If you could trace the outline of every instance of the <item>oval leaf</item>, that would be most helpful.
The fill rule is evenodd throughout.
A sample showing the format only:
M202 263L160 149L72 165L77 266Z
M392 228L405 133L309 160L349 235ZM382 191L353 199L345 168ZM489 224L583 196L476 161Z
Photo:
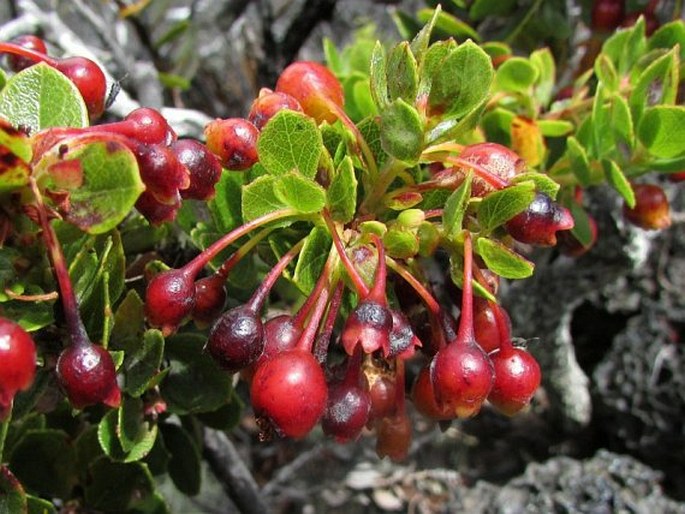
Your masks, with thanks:
M491 239L481 237L477 241L476 245L478 253L491 271L504 278L515 279L521 279L526 278L532 275L534 270L534 264L529 261L520 255L514 252L506 246L499 242Z
M496 228L527 208L533 200L535 195L535 182L529 181L505 188L501 190L493 192L484 197L478 208L478 219L481 226L485 231L489 232Z
M417 161L423 149L423 125L417 110L399 97L389 105L381 114L381 142L383 150L399 160L412 164Z
M685 132L685 108L681 106L658 106L646 110L640 122L638 129L638 135L641 142L649 151L653 155L659 158L668 159L682 155L685 150L683 139Z
M326 200L326 193L324 189L314 181L306 178L294 172L278 177L276 182L274 191L277 198L282 201L288 206L302 213L313 213L320 212L324 207Z

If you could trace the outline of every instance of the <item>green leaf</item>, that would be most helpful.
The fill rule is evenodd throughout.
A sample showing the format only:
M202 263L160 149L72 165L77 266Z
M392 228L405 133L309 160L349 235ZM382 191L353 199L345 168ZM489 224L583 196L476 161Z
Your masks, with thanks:
M417 59L419 63L419 75L420 81L417 96L421 96L428 95L431 89L433 82L441 71L444 61L456 47L456 42L452 39L445 41L439 41L431 45L424 54L423 60Z
M145 457L151 450L157 436L157 425L149 426L148 422L143 422L142 413L142 402L137 399L128 399L129 404L127 408L124 402L120 408L109 411L100 421L98 428L98 440L102 449L108 457L115 461L122 462L136 462Z
M410 48L418 63L421 64L424 56L429 49L431 35L438 17L442 11L442 7L438 4L431 14L430 18L416 34L411 42L411 46Z
M535 97L541 105L548 105L552 101L556 82L556 67L553 55L550 49L547 47L533 51L530 56L530 62L538 69L538 78L535 87Z
M68 435L64 431L53 429L28 430L12 451L9 464L14 474L25 488L41 496L67 498L76 482L76 456L74 447Z
M144 328L144 303L136 291L132 289L128 291L126 296L117 309L114 318L114 324L110 338L110 347L113 349L123 350L127 353L132 353L136 351L140 345Z
M631 208L635 206L635 197L634 192L630 183L618 165L612 160L603 160L602 163L607 181L623 198L628 206Z
M575 202L571 202L569 208L574 220L574 225L571 231L572 235L582 244L583 248L592 243L593 238L588 215L584 208Z
M661 104L674 104L676 100L679 77L679 69L676 49L673 49L650 64L640 75L635 86L630 95L629 103L634 120L638 125L644 109Z
M666 159L674 158L683 154L685 147L683 138L685 133L685 108L681 106L655 106L645 111L638 127L638 136L641 142L651 154L659 158Z
M463 219L467 208L471 193L471 172L466 177L463 182L449 197L445 203L443 212L442 221L444 231L447 238L451 239L457 236L462 230Z
M680 58L681 60L685 59L685 23L681 20L676 20L663 25L652 34L648 41L648 49L670 49L674 48L678 45L680 52Z
M611 120L612 130L618 151L622 151L628 155L635 145L635 131L631 111L625 98L618 94L612 95L611 116Z
M229 403L212 412L202 413L196 415L199 421L206 426L219 430L229 431L235 429L242 419L245 405L238 394L234 391Z
M494 75L494 71L490 57L479 47L471 41L466 41L447 56L435 72L429 96L429 104L432 109L460 119L478 106L487 98Z
M418 72L416 59L411 52L408 41L397 44L390 53L387 65L387 84L389 96L391 101L401 98L411 104L415 101L418 88Z
M407 259L415 256L419 250L419 240L412 232L395 227L391 227L383 237L383 244L389 256L398 259Z
M344 65L340 55L333 41L329 37L324 37L322 42L324 54L327 66L331 71L337 75L341 75L344 70Z
M117 226L131 211L140 194L145 188L139 174L136 158L130 150L120 142L89 137L80 140L71 140L65 152L63 145L58 145L45 154L36 166L34 172L42 184L44 180L46 188L59 192L69 192L68 206L65 210L64 217L68 222L91 234L98 234L106 232Z
M222 233L226 233L241 225L243 222L241 214L241 187L245 180L245 174L233 172L224 172L215 187L216 195L206 204L218 231Z
M619 30L612 35L604 44L602 48L602 52L607 54L617 66L618 72L621 76L626 75L631 69L639 58L644 53L646 46L645 27L644 18L641 18L633 27L626 29Z
M595 61L594 68L595 73L605 89L609 92L616 92L618 91L620 79L612 61L607 55L602 53L597 58Z
M531 181L535 184L535 191L545 194L555 200L561 185L545 174L532 171L530 172L526 172L519 174L512 178L511 184L514 184Z
M343 223L346 223L352 220L356 211L357 197L357 188L358 184L354 170L351 158L347 155L341 162L326 192L327 204L328 209L333 220Z
M536 81L539 75L538 69L527 59L520 57L511 57L499 66L496 73L493 86L496 90L522 93L526 93L529 89Z
M124 390L133 397L140 397L148 388L151 383L159 373L164 351L164 338L162 334L159 330L150 329L145 332L141 343L136 348L126 352L126 357L124 363L124 375L125 379Z
M387 66L386 59L385 50L380 41L377 41L373 50L370 65L370 88L372 97L379 111L383 111L387 106L389 102L388 95L388 87L386 75L386 70Z
M504 278L513 279L521 279L526 278L532 275L534 270L534 264L522 257L500 242L491 239L480 237L476 243L477 250L485 264L491 271Z
M35 496L27 495L27 500L28 514L57 514L57 511L55 507L52 502L43 499ZM2 510L1 501L0 504L0 512L6 512ZM8 511L11 512L16 512L14 511Z
M170 371L160 385L160 391L163 398L167 403L169 412L181 415L214 411L229 401L231 397L232 386L231 375L220 369L214 360L202 350L206 342L206 337L199 334L189 334L179 334L167 339L166 350L167 356L170 360Z
M277 198L288 206L302 213L313 213L320 212L324 207L326 200L326 191L317 183L314 180L308 179L297 173L292 172L279 177L275 184L274 191Z
M435 28L449 36L458 39L463 39L470 38L476 41L480 40L479 33L466 23L455 16L449 13L443 11L437 12L437 19L433 9L420 9L417 14L418 19L423 23L435 21Z
M415 108L399 98L389 105L381 114L381 142L383 150L399 160L412 164L417 162L423 149L423 125L420 117Z
M86 127L89 121L87 109L79 90L65 75L44 63L38 63L14 75L0 92L0 115L6 119L15 126L21 125L30 128L32 133L48 127Z
M28 136L23 132L16 129L10 124L0 117L0 193L8 192L24 186L28 184L31 169L28 163L31 161L32 150Z
M332 240L329 231L323 227L314 227L307 237L298 258L294 274L293 279L301 291L305 294L309 294L313 289L322 272L330 251Z
M139 462L129 463L112 462L105 458L100 458L91 465L89 475L90 479L85 487L85 502L87 508L107 512L129 512L129 509L141 509L137 512L146 512L145 507L158 502L154 495L155 485L154 480L145 464Z
M475 0L472 4L469 10L469 15L472 20L479 21L489 16L503 16L511 13L516 4L516 0Z
M572 136L567 139L567 154L569 159L571 171L572 171L582 186L588 186L591 181L590 167L588 157L585 150L575 137Z
M547 137L561 137L572 133L575 127L573 123L565 120L548 120L540 119L538 122L538 127L543 135Z
M168 423L162 423L160 427L166 449L170 452L171 457L168 463L168 473L177 489L188 496L194 496L199 493L201 484L201 458L200 453L195 443L186 430L179 426Z
M484 231L489 232L496 228L527 208L533 200L535 196L535 183L531 181L521 183L496 191L490 193L484 197L478 208L478 219L481 226Z
M323 146L321 135L314 120L302 113L284 109L278 112L262 129L257 145L258 153L260 162L271 175L281 175L294 170L309 178L314 178Z
M28 512L27 501L27 497L21 484L6 466L0 466L0 512L8 514L20 514Z
M380 120L375 116L369 116L361 121L358 126L358 128L363 137L373 154L379 169L383 167L388 158L388 154L382 149ZM338 166L341 164L345 156L336 161Z
M277 210L287 208L288 204L276 195L275 189L278 182L278 178L274 176L263 176L246 185L242 186L242 217L244 222L248 222L256 218Z

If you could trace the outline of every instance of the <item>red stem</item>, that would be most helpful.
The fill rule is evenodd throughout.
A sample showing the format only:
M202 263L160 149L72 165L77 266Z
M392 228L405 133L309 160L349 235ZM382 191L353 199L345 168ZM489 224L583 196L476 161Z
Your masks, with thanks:
M347 359L347 366L343 380L343 384L347 386L359 386L359 380L360 376L363 352L361 345L357 345L352 355Z
M421 297L429 311L437 316L440 310L440 306L436 300L423 284L418 281L414 275L402 266L392 259L388 258L387 261L392 270L399 274Z
M396 370L395 377L395 396L396 412L395 416L398 417L406 415L405 400L405 366L404 359L396 358L395 361Z
M505 188L509 185L508 182L502 179L485 168L479 165L456 156L449 156L445 159L450 163L469 168L474 171L475 175L483 180L496 189L501 189Z
M333 295L331 299L322 330L320 332L316 342L315 352L315 356L320 363L324 363L326 359L331 338L335 323L340 307L342 300L342 296L344 289L344 285L341 280L336 286Z
M510 329L501 306L493 302L488 302L492 309L495 317L496 323L500 338L500 352L511 350L513 346Z
M307 318L319 295L321 295L325 287L329 285L329 281L331 256L330 254L321 273L313 289L292 320L293 326L303 329Z
M77 300L66 264L66 260L53 228L48 220L46 208L34 177L30 177L29 182L35 198L39 223L42 229L42 236L50 258L55 276L58 283L63 311L73 345L86 345L91 343L80 315Z
M472 279L473 275L472 270L473 259L470 233L466 232L464 243L464 263L462 293L462 301L460 319L457 336L457 341L461 343L474 340L473 300Z
M281 257L277 264L271 269L259 286L245 305L245 307L255 313L260 311L264 304L269 292L292 259L298 254L304 244L304 239L295 245Z
M383 244L378 235L372 234L372 239L377 249L378 255L378 266L375 274L373 287L372 288L367 295L366 298L371 300L383 306L387 306L386 290L387 274L387 269L385 259L385 252Z
M269 228L263 230L244 244L222 263L222 265L217 269L216 274L226 279L231 270L239 263L242 258L258 244L258 242L265 238L273 229Z
M24 57L37 62L44 62L53 67L57 67L59 61L56 59L35 50L29 49L13 43L3 42L0 45L0 53L7 53Z
M331 233L332 238L339 256L343 264L359 295L364 299L369 293L369 289L349 258L341 241L336 228L335 224L327 210L322 211L323 218Z
M321 319L322 318L328 303L329 294L327 289L323 289L320 295L317 299L314 310L309 321L296 346L297 349L302 351L311 352Z

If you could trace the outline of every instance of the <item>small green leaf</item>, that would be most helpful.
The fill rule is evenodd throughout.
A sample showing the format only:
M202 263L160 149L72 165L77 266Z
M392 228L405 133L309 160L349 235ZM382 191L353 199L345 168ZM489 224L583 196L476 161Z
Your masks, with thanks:
M602 83L605 89L609 92L614 92L618 91L620 79L611 59L607 55L602 53L598 57L595 61L594 70L598 78Z
M327 67L334 73L337 75L341 75L344 70L344 66L340 54L337 49L334 42L327 37L323 37L323 49Z
M241 212L241 187L246 179L244 173L228 172L224 172L215 187L215 196L207 204L215 225L220 232L226 233L239 226L243 223Z
M573 123L565 120L548 120L540 119L538 122L538 127L543 135L547 137L561 137L572 133L575 127Z
M314 227L307 237L298 258L294 274L293 279L301 291L305 294L309 294L313 289L322 272L330 251L332 241L329 231L323 227Z
M0 512L8 514L18 514L27 513L27 497L21 484L6 466L0 466Z
M438 17L442 11L442 7L439 3L431 14L430 18L418 32L411 42L411 51L419 64L423 61L423 58L429 48L431 36L433 30Z
M460 40L470 38L476 41L480 40L480 34L469 25L455 16L449 13L443 11L437 12L437 19L434 15L436 11L432 9L420 9L417 14L418 20L424 23L434 21L436 29L449 36Z
M538 69L527 59L520 57L511 57L499 66L496 73L493 86L496 90L523 93L527 92L531 86L535 83L539 75Z
M249 184L242 186L242 217L244 222L248 222L256 218L277 210L287 208L288 204L278 197L275 192L275 187L278 182L278 178L274 176L261 176Z
M193 440L190 436L187 431L180 426L168 423L164 423L159 426L164 440L164 445L170 454L171 457L168 463L168 473L177 489L188 496L194 496L199 493L201 484L201 458L200 453Z
M145 188L140 176L136 159L132 152L120 142L115 141L89 138L81 140L72 140L65 152L62 144L58 145L45 154L33 171L40 180L45 180L47 188L69 193L69 202L64 214L66 221L91 234L99 234L111 230L129 214L140 194Z
M43 499L32 495L27 495L27 505L28 509L27 514L57 514L57 511L55 507L52 502ZM20 512L18 511L6 511L2 510L2 506L0 501L0 512Z
M358 128L364 139L374 155L378 168L382 168L388 159L388 154L382 149L380 121L377 116L369 116L361 121L358 125ZM336 161L337 165L340 165L346 156L344 154L340 159Z
M597 157L602 157L610 153L616 148L612 137L613 133L611 122L611 118L610 105L607 101L607 95L605 90L601 83L597 87L593 103L591 119L591 124L593 136L593 148Z
M517 184L490 193L484 197L478 208L478 219L480 224L484 231L489 232L496 228L527 208L533 200L535 196L535 183L531 181Z
M150 383L160 371L164 350L164 338L162 334L159 330L150 329L145 332L141 343L135 349L127 351L124 363L124 375L125 379L124 390L134 397L140 397L148 388Z
M419 60L419 75L420 81L417 96L421 97L429 94L433 83L436 78L441 71L444 61L456 47L456 42L452 39L445 41L439 41L433 44L427 49L422 60Z
M618 94L612 95L611 116L611 122L614 138L619 151L625 151L626 154L635 147L635 131L631 111L625 98Z
M154 504L154 498L155 482L146 465L140 462L128 463L113 462L105 458L100 458L90 466L89 480L85 487L85 502L87 508L105 512L132 512L128 509L144 508L148 505ZM146 509L133 512L148 512Z
M124 396L121 405L118 409L117 432L119 442L122 448L127 454L126 462L131 462L139 460L146 456L153 446L157 433L157 425L150 426L149 422L144 421L143 412L143 403L140 399Z
M131 289L120 304L115 313L114 324L110 337L110 347L113 349L123 350L127 353L133 353L139 347L143 332L145 319L144 314L144 303L138 294L135 289Z
M463 219L467 208L471 193L471 173L469 173L462 183L449 197L445 203L442 219L443 228L447 238L451 239L457 236L462 230Z
M640 141L652 155L664 159L670 159L682 155L685 150L683 139L685 132L685 106L657 106L647 109L644 113L638 128L638 134Z
M530 62L538 69L538 78L535 85L535 97L541 105L549 105L553 98L554 89L556 84L556 67L554 58L550 49L546 47L533 51L530 56Z
M640 75L635 86L630 95L629 102L634 121L639 124L640 119L644 110L649 107L661 104L674 104L676 100L679 76L679 69L676 49L674 49L650 64Z
M271 175L281 175L294 170L309 178L313 178L316 174L319 157L323 147L321 135L314 120L304 114L290 110L285 109L278 112L262 129L257 145L258 153L260 162Z
M592 242L592 233L588 214L582 206L575 202L571 202L569 208L574 220L574 225L571 230L572 234L581 244L584 248Z
M347 155L341 162L326 192L327 202L328 209L333 220L343 223L346 223L352 220L356 211L358 182L356 178L351 158Z
M381 142L383 150L397 159L411 164L416 163L423 149L423 125L420 117L415 108L399 98L389 105L381 114Z
M567 152L570 163L571 170L577 178L580 185L585 186L589 185L591 181L590 167L588 157L584 148L580 144L575 137L572 136L567 139Z
M394 47L389 56L387 66L387 86L391 102L400 97L411 104L415 101L418 88L418 72L416 60L411 52L408 42L402 42Z
M288 206L304 214L320 212L324 207L326 200L326 191L318 183L295 172L291 172L279 177L274 185L274 192L277 198Z
M678 45L680 52L680 58L681 60L685 59L685 23L681 20L676 20L665 24L655 31L649 39L648 44L649 49L670 49L674 48Z
M633 27L616 31L604 44L602 48L602 52L607 54L617 66L618 73L622 76L627 74L643 54L645 50L646 46L645 25L644 18L641 17Z
M476 245L478 253L481 257L486 265L491 271L504 278L515 279L521 279L526 278L532 275L534 270L534 264L519 255L506 246L499 242L488 238L480 237L477 241Z
M386 59L385 50L380 41L377 41L373 50L370 65L370 88L372 97L379 111L382 112L387 106L389 102L388 95L388 87L386 75L386 70L387 66Z
M389 256L398 259L407 259L416 255L419 250L419 242L416 236L409 231L394 227L388 230L383 237L383 244Z
M475 21L479 21L489 16L501 16L510 14L516 5L516 0L475 0L470 6L469 13L470 18Z
M535 191L545 194L555 200L560 187L559 183L558 183L545 174L532 171L530 172L526 172L519 174L512 178L511 184L514 184L531 181L535 184Z
M634 192L630 183L618 165L612 160L603 160L602 163L607 181L623 198L628 206L631 208L635 206L635 197Z

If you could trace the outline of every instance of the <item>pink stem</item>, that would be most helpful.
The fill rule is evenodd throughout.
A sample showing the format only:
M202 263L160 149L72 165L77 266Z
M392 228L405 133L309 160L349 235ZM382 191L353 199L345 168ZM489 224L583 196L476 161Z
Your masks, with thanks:
M338 234L337 229L327 210L324 210L322 214L323 218L331 233L331 235L337 251L342 262L359 295L364 299L369 293L369 289L354 266L345 250Z
M375 274L373 287L367 295L366 298L385 306L387 306L386 290L387 274L387 270L385 258L385 252L383 244L378 235L374 234L373 233L372 238L378 252L378 266Z
M222 265L217 269L216 274L221 276L225 279L233 268L233 267L239 263L242 258L246 255L263 239L274 229L268 228L263 230L244 244L222 263Z
M324 363L326 359L331 338L335 323L340 307L342 300L342 296L344 289L344 285L341 280L336 286L332 297L329 306L324 323L323 327L316 341L315 356L320 363Z
M330 255L313 289L294 317L293 320L293 326L303 329L306 320L319 295L321 295L325 287L329 285L330 265Z
M500 338L500 351L506 351L512 349L513 345L511 337L511 332L501 306L493 302L489 302L494 314Z
M57 67L59 61L56 59L35 50L29 49L13 43L5 42L0 44L0 53L7 53L21 56L37 62L44 62L53 67Z
M329 294L327 289L323 289L316 302L314 310L309 321L296 346L298 350L309 352L311 352L321 319L322 318L328 303Z
M473 300L472 279L473 275L472 270L473 257L470 233L466 232L464 243L464 263L462 293L462 302L460 319L457 336L457 341L461 343L474 340Z
M401 276L421 297L429 311L437 316L440 310L440 306L432 295L423 284L421 284L411 272L392 259L388 258L387 261L392 270Z

